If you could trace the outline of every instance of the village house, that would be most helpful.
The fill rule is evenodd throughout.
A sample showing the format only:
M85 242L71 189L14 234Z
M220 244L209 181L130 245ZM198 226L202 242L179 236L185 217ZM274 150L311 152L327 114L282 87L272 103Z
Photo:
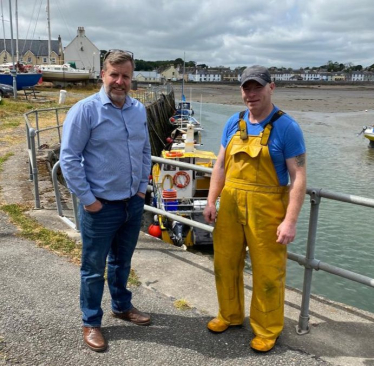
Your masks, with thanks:
M180 74L179 68L175 68L175 66L174 65L170 65L165 68L160 70L159 72L163 78L167 81L177 81L181 79L182 77Z
M100 74L100 51L89 39L86 35L84 27L78 27L77 34L75 38L65 47L64 51L64 55L65 63L69 63L74 64L77 69L91 70L94 75L95 79L99 78Z
M135 80L139 82L148 83L156 83L160 84L163 83L164 78L158 72L154 71L134 71L133 78L133 80Z
M64 56L60 35L57 40L51 40L51 53L48 60L48 40L32 40L18 39L18 52L16 48L16 40L13 40L14 60L15 64L17 61L17 51L18 53L18 62L28 65L38 65L51 63L52 64L62 64L64 61ZM5 39L5 49L3 42L0 42L0 63L8 63L12 62L11 49L11 39Z

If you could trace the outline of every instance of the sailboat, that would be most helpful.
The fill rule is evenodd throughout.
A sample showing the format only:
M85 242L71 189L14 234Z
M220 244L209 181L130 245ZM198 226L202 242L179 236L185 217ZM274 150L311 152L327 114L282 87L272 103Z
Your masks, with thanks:
M87 81L90 77L91 73L90 70L82 70L73 68L70 64L66 64L66 63L62 65L50 64L49 59L51 52L51 38L50 15L50 11L49 0L47 0L47 11L48 33L48 63L44 65L38 65L37 68L43 75L43 81L61 81L72 82Z
M9 0L10 23L11 39L11 49L12 63L3 69L3 71L0 75L0 83L13 86L14 90L21 90L25 88L34 86L38 83L42 76L42 72L22 72L17 68L18 60L16 65L14 59L13 31L12 17L12 13L11 0ZM17 31L17 39L18 37L18 29ZM17 8L17 1L16 6Z

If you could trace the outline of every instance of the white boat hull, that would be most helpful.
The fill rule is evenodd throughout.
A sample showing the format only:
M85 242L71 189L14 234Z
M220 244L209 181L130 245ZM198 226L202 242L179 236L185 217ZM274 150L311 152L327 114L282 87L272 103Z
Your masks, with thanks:
M370 141L374 141L374 128L372 127L365 129L364 134L365 138L369 139Z
M40 65L39 68L43 75L43 81L63 81L72 82L85 81L90 78L90 72L87 70L81 70L75 69L68 65Z

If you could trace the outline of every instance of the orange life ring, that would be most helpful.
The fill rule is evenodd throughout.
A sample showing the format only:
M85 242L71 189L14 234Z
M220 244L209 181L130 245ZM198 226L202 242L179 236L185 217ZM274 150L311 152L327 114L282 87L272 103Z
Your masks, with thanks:
M176 187L180 188L184 188L188 186L190 182L190 178L189 174L185 171L179 171L174 175L173 180L173 182ZM182 176L185 178L183 183L181 183L178 181L178 177L181 176Z
M166 151L166 156L169 157L181 157L183 156L183 152L177 151L168 151L167 153Z

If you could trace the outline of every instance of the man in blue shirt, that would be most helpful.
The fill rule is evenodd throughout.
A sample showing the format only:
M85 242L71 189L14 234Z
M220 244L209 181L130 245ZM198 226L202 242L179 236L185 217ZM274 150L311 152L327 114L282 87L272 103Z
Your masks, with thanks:
M128 95L135 65L132 52L111 49L104 57L102 73L103 86L99 92L75 104L70 110L64 123L60 157L61 168L68 187L80 200L80 210L79 214L82 242L81 284L80 299L82 313L84 342L94 351L104 351L107 347L107 343L101 331L101 322L103 314L101 304L104 287L104 274L107 261L107 279L112 301L112 312L115 317L141 325L150 325L150 316L139 311L131 303L132 293L126 288L131 266L131 259L139 236L145 197L151 166L151 151L148 134L146 110L143 104Z
M253 289L250 313L250 324L255 336L250 343L251 348L259 352L266 352L272 349L283 328L284 322L284 299L287 253L287 245L293 241L296 234L296 224L305 195L306 184L305 145L301 129L293 119L273 105L271 99L275 86L271 79L269 71L264 67L256 65L244 70L241 79L241 87L242 97L247 109L241 113L237 113L228 120L223 132L220 151L212 173L207 205L204 211L204 218L211 223L217 219L213 235L215 276L219 306L218 315L207 324L208 329L215 333L221 333L230 326L241 325L244 319L244 295L243 272L247 246L251 258L253 281ZM220 194L220 206L218 216L216 209L216 200Z

